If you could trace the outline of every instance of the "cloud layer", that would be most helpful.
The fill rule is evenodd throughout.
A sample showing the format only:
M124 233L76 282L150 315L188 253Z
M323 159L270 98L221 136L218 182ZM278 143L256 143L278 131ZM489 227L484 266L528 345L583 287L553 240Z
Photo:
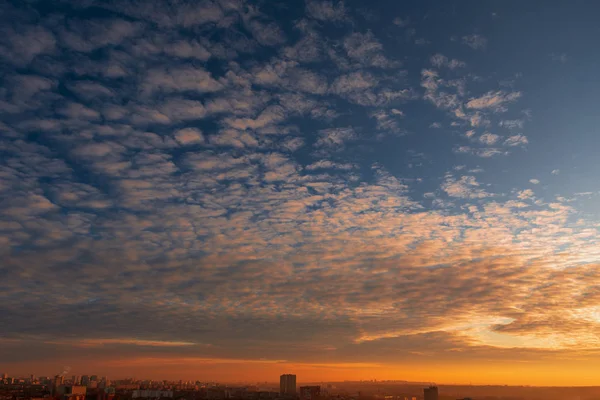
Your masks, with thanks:
M469 33L441 45L456 55L427 50L417 65L394 47L386 33L364 23L360 13L341 1L296 3L286 13L240 1L177 2L168 7L131 2L83 3L47 10L40 6L2 6L6 21L0 43L4 81L0 93L0 177L0 300L1 367L14 368L18 361L46 363L57 357L87 357L114 367L134 369L148 357L185 363L292 363L299 368L367 368L397 364L398 359L427 364L431 353L446 363L483 360L545 360L574 357L594 359L600 325L597 221L578 210L578 196L544 192L544 185L558 176L558 169L549 165L545 176L500 176L502 170L536 144L526 133L531 114L521 103L528 94L489 71L477 71L459 54L492 52L493 44L480 34ZM411 19L395 16L384 24L405 42L414 35ZM120 349L118 359L103 359L106 348Z

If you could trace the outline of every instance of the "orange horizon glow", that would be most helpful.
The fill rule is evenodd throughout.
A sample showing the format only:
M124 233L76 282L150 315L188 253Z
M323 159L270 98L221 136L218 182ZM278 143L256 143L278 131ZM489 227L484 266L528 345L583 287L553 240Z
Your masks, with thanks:
M112 380L134 377L138 379L151 379L216 381L221 383L262 382L275 383L279 375L285 373L295 373L299 383L356 381L363 380L398 380L423 384L432 383L439 385L490 385L571 387L597 385L597 365L593 362L583 362L579 360L566 361L559 366L536 362L507 361L500 363L493 361L478 363L437 363L433 366L421 363L404 365L388 365L369 363L313 363L291 362L280 360L254 360L218 359L191 357L174 358L170 357L140 357L130 359L105 361L53 360L49 367L44 363L36 363L36 367L32 370L30 365L22 363L7 365L0 364L0 369L9 371L16 376L20 374L27 377L32 372L37 376L52 376L51 368L59 363L70 364L71 370L66 376L88 374L107 375Z

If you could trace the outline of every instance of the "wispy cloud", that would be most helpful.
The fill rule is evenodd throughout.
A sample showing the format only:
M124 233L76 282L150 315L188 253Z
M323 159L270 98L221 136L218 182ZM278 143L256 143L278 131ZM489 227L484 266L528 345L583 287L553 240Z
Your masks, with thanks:
M483 49L487 48L487 39L481 35L477 34L473 34L471 35L467 35L462 37L462 43L476 50Z
M129 345L138 346L161 347L170 347L193 346L197 344L190 342L167 341L147 340L123 338L118 339L84 339L73 341L54 341L50 344L57 344L74 346L79 347L91 347L115 345Z
M523 146L529 143L527 137L521 134L517 134L519 135L514 135L507 138L505 142L505 145L513 147L516 146Z
M345 6L342 0L335 3L332 1L310 0L306 4L307 13L312 17L318 20L323 21L342 21L348 19Z
M512 102L520 98L522 93L516 92L507 93L500 91L495 92L489 92L482 96L477 98L473 98L469 100L466 104L466 108L479 109L491 109L495 111L502 111L506 110L505 103Z
M464 67L466 66L466 63L455 59L449 59L445 56L438 53L431 56L430 61L432 65L438 68L447 67L445 68L454 69Z
M565 63L568 61L568 57L567 54L563 53L552 53L550 56L553 61L559 62L564 64Z

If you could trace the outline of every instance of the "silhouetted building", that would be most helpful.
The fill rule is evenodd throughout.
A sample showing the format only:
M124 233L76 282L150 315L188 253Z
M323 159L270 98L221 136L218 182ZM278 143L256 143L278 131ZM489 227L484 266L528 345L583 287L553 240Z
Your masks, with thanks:
M140 384L128 383L126 384L122 384L116 385L116 390L135 390L140 389Z
M296 375L290 374L284 374L280 376L280 394L283 395L296 395Z
M55 396L58 394L58 390L61 385L63 385L64 379L64 377L60 375L56 375L53 379L51 389L51 393L54 397Z
M321 389L320 386L301 386L299 389L300 399L305 400L315 400L319 398L321 393Z
M424 400L438 400L438 387L436 386L431 386L427 388L424 388Z
M59 398L62 400L85 400L87 388L85 386L69 385L62 385L58 387L58 392L54 396Z
M89 376L87 375L82 375L81 378L81 385L87 386L89 384L90 380Z
M173 398L173 391L171 390L134 390L132 393L132 398Z
M224 400L226 395L225 390L222 388L208 388L206 392L205 397L207 400Z

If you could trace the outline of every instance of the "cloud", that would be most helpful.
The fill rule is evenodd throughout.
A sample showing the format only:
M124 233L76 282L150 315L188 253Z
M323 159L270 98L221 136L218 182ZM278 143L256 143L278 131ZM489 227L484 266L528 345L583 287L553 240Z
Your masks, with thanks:
M312 30L304 33L304 36L294 44L283 49L283 53L287 59L293 60L305 63L313 62L321 60L324 54L324 44L322 39L318 33Z
M220 146L228 146L240 148L251 147L257 147L259 143L255 137L249 133L231 129L221 131L218 135L211 136L210 141L213 144Z
M170 120L192 120L203 119L207 113L206 109L200 101L178 98L171 98L164 103L156 105L156 110L166 117Z
M489 120L488 120L479 112L475 112L469 116L465 116L466 119L467 117L469 122L472 127L486 126L489 125Z
M63 108L59 110L58 109L58 113L66 117L73 119L83 119L96 120L100 119L100 113L85 106L81 104L77 103L69 103Z
M472 199L490 197L489 193L479 187L480 185L474 176L463 176L457 180L452 177L447 177L446 181L443 183L442 188L449 196L459 198Z
M487 39L484 37L480 35L476 34L471 34L473 35L467 35L462 37L462 43L470 47L475 50L484 49L487 47Z
M272 22L266 23L259 22L258 20L252 20L247 23L247 28L251 31L254 37L261 45L268 46L273 46L278 45L285 42L286 38L284 33L278 25Z
M356 61L365 66L370 66L384 68L391 68L399 66L400 62L388 60L383 54L383 46L375 37L371 32L363 33L356 32L347 36L343 42L343 46L347 54L350 59Z
M431 64L438 68L442 68L444 67L448 68L452 70L458 68L465 67L467 63L454 59L449 59L445 56L438 53L431 56L430 60Z
M175 140L180 144L184 146L186 145L204 143L204 137L201 130L196 128L184 128L179 130L174 133Z
M439 74L437 71L430 69L421 69L421 87L425 88L426 92L425 93L424 98L430 102L438 108L447 110L452 109L457 109L460 105L460 101L461 93L449 93L440 89L447 87L456 87L450 83L440 78Z
M534 192L530 189L525 189L527 190L520 191L518 194L518 198L522 200L524 200L529 199L534 197Z
M294 137L292 138L287 138L282 144L283 147L288 150L292 152L297 150L304 146L304 139L303 139L299 137Z
M122 147L118 145L110 143L98 142L91 143L85 144L79 147L74 150L74 154L80 157L103 157L122 151Z
M308 15L315 19L322 21L343 21L347 19L346 10L343 1L339 1L335 3L331 1L310 0L306 2L306 8Z
M78 96L86 100L93 100L99 98L108 98L115 97L116 93L112 90L106 87L99 83L91 81L77 81L70 85L70 90L74 92Z
M566 53L552 53L550 56L552 60L558 62L563 63L563 64L567 62L569 58Z
M389 111L381 110L371 113L371 118L374 118L376 121L376 129L383 132L377 136L381 138L389 134L398 134L403 133L398 123L397 118L400 118L404 116L404 113L400 110L394 108Z
M195 26L200 26L211 23L225 22L224 15L229 11L234 11L228 7L221 7L218 3L210 1L204 1L199 3L179 3L175 6L170 6L167 4L155 4L144 7L140 7L134 2L123 2L106 5L103 7L113 8L118 11L132 17L152 22L164 28L172 28L178 26L185 28L191 28ZM230 5L236 4L231 1Z
M284 61L282 62L275 62L258 69L254 75L254 80L257 84L272 87L279 87L285 89L315 94L324 94L327 90L328 85L326 79L317 73L297 67L297 63L293 62Z
M378 88L379 82L375 76L369 73L361 72L352 72L352 73L341 75L336 78L330 87L330 91L335 94L352 103L363 106L380 107L393 103L401 102L416 97L414 93L409 89L405 89L395 90L387 88Z
M225 124L233 128L241 130L250 129L258 129L267 127L278 123L282 121L286 118L285 110L279 106L269 106L263 110L256 118L233 118L229 117L224 120Z
M522 120L503 120L499 122L499 126L504 127L510 130L521 129L522 129L524 125L524 121Z
M491 91L480 97L476 98L471 98L466 104L466 108L477 109L492 109L493 111L500 112L505 111L505 103L513 102L514 101L521 97L521 92L515 92L507 93L500 91L495 92Z
M151 93L159 91L170 92L183 92L188 91L202 93L209 93L218 91L223 89L223 84L214 79L209 72L201 68L197 68L190 66L182 66L173 68L158 68L150 69L144 78L142 87L145 92Z
M489 147L479 148L475 148L468 146L459 146L454 148L454 152L461 154L472 154L484 158L490 158L499 155L507 155L510 153L499 148Z
M31 63L38 55L53 54L56 50L56 38L52 33L41 26L29 26L25 25L16 30L8 26L4 26L0 50L0 56L10 62L22 66Z
M189 42L187 41L181 40L169 44L164 47L164 52L170 55L183 58L190 58L197 59L201 61L207 61L211 56L210 50L207 50L205 46L196 41Z
M83 208L102 209L110 207L113 203L105 194L93 186L81 183L73 184L59 183L52 186L52 200L58 205L69 208Z
M98 48L104 47L108 45L118 45L126 39L140 34L143 29L143 25L139 23L131 22L121 19L112 19L100 22L94 21L70 20L67 24L68 28L60 31L59 36L61 45L80 52L90 52Z
M54 89L57 85L56 81L44 77L33 75L20 75L13 77L14 90L16 95L20 98L30 98L38 93Z
M400 27L405 27L409 25L410 24L410 20L407 18L404 19L400 17L396 17L393 21L394 24Z
M484 144L487 145L494 145L500 138L500 136L487 132L486 132L479 137L479 141Z
M346 142L355 140L359 137L352 127L346 127L344 128L333 128L321 130L318 132L319 136L317 140L314 145L315 147L328 148L334 148L341 149Z
M524 146L528 144L529 142L526 136L525 136L521 134L517 134L519 135L514 135L507 138L504 144L511 147L520 146Z
M69 345L79 347L100 347L114 345L129 345L147 347L172 347L193 346L197 344L190 342L167 341L135 339L133 338L114 338L112 339L84 339L73 341L66 341L62 342L53 341L47 343L61 345Z
M340 76L336 78L331 87L333 92L337 94L343 94L350 93L356 91L361 91L367 89L374 88L378 83L376 79L371 75L366 73L360 72L354 72L349 74Z
M347 163L336 163L329 160L320 160L307 166L306 165L306 169L310 171L321 169L330 169L347 170L351 170L357 167L353 164Z

